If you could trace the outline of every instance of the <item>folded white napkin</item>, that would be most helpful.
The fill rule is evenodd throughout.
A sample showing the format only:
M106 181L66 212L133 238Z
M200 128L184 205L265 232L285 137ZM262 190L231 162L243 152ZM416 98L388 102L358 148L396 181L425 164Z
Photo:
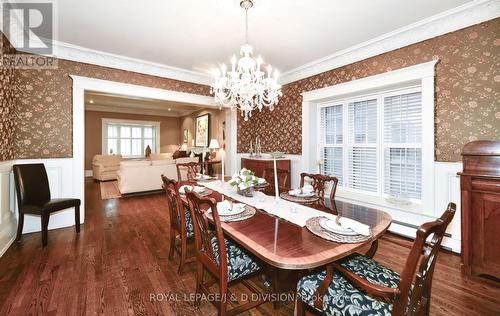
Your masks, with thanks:
M201 193L205 191L205 187L199 186L194 186L194 187L190 185L183 185L179 188L179 192L181 193L185 193L186 192L185 190L191 191L193 188L195 193Z
M307 184L302 187L302 191L306 193L309 193L314 191L314 187L312 185L308 184Z
M229 213L232 211L238 211L245 207L245 204L243 203L233 203L229 202L228 200L223 200L225 201L218 202L217 205L217 209L219 213ZM232 208L231 209L231 204L232 204Z
M267 181L263 178L258 178L258 183L261 184L265 183Z
M370 236L370 228L369 226L359 222L355 220L344 217L340 217L339 221L342 227L351 229L355 232L362 235L366 236Z
M313 193L314 189L311 185L305 185L304 187L292 190L289 191L289 194L293 196L309 195Z

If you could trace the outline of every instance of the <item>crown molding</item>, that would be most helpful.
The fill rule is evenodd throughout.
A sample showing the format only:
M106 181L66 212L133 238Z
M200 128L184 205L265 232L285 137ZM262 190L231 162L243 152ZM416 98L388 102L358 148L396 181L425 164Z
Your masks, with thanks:
M157 63L147 61L109 53L90 49L58 41L53 41L54 45L54 55L58 58L118 69L156 76L205 85L211 84L211 77L204 73Z
M354 46L317 60L311 62L299 67L283 73L281 77L280 83L284 85L343 66L403 47L483 22L496 18L500 16L500 1L496 0L476 0L455 8L430 17Z

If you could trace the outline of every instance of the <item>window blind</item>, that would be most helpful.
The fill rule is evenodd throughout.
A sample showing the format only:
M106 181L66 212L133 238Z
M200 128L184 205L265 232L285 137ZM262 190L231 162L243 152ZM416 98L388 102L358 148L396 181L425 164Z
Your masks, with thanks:
M354 189L372 192L378 192L377 163L377 99L372 99L348 103L348 135L349 145L347 165L348 175L347 187Z
M392 96L384 98L384 193L389 196L399 199L421 199L422 165L421 151L422 143L422 115L421 92L404 94Z
M323 174L337 177L339 181L339 185L343 185L343 148L341 147L343 142L343 105L334 105L332 106L322 107L320 113L320 152L322 161L321 172Z
M321 136L321 142L324 144L342 144L343 140L343 109L342 105L335 105L321 108L320 121L320 127L322 131Z

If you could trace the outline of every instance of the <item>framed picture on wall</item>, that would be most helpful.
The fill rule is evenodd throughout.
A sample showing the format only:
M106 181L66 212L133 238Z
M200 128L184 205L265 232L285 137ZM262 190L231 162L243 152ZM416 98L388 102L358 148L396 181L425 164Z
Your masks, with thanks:
M189 135L188 129L183 129L183 143L188 143L188 133Z
M204 114L197 117L196 116L195 127L195 146L198 147L206 147L209 145L210 115L211 114Z

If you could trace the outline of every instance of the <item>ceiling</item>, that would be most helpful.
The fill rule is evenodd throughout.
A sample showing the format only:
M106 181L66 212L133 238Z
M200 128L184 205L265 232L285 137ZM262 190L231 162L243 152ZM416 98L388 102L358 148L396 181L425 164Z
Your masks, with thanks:
M185 69L208 73L223 62L228 63L231 56L239 51L239 46L244 42L244 12L239 6L239 0L84 0L58 0L57 4L58 28L57 40L63 42L91 49ZM471 0L420 0L416 1L384 0L371 1L361 0L255 0L255 5L249 12L249 41L254 47L254 51L283 73L408 25L467 3Z
M207 107L206 105L202 105L178 102L150 99L138 98L129 96L109 94L91 91L85 91L85 109L89 111L98 111L122 113L161 116L181 117Z

